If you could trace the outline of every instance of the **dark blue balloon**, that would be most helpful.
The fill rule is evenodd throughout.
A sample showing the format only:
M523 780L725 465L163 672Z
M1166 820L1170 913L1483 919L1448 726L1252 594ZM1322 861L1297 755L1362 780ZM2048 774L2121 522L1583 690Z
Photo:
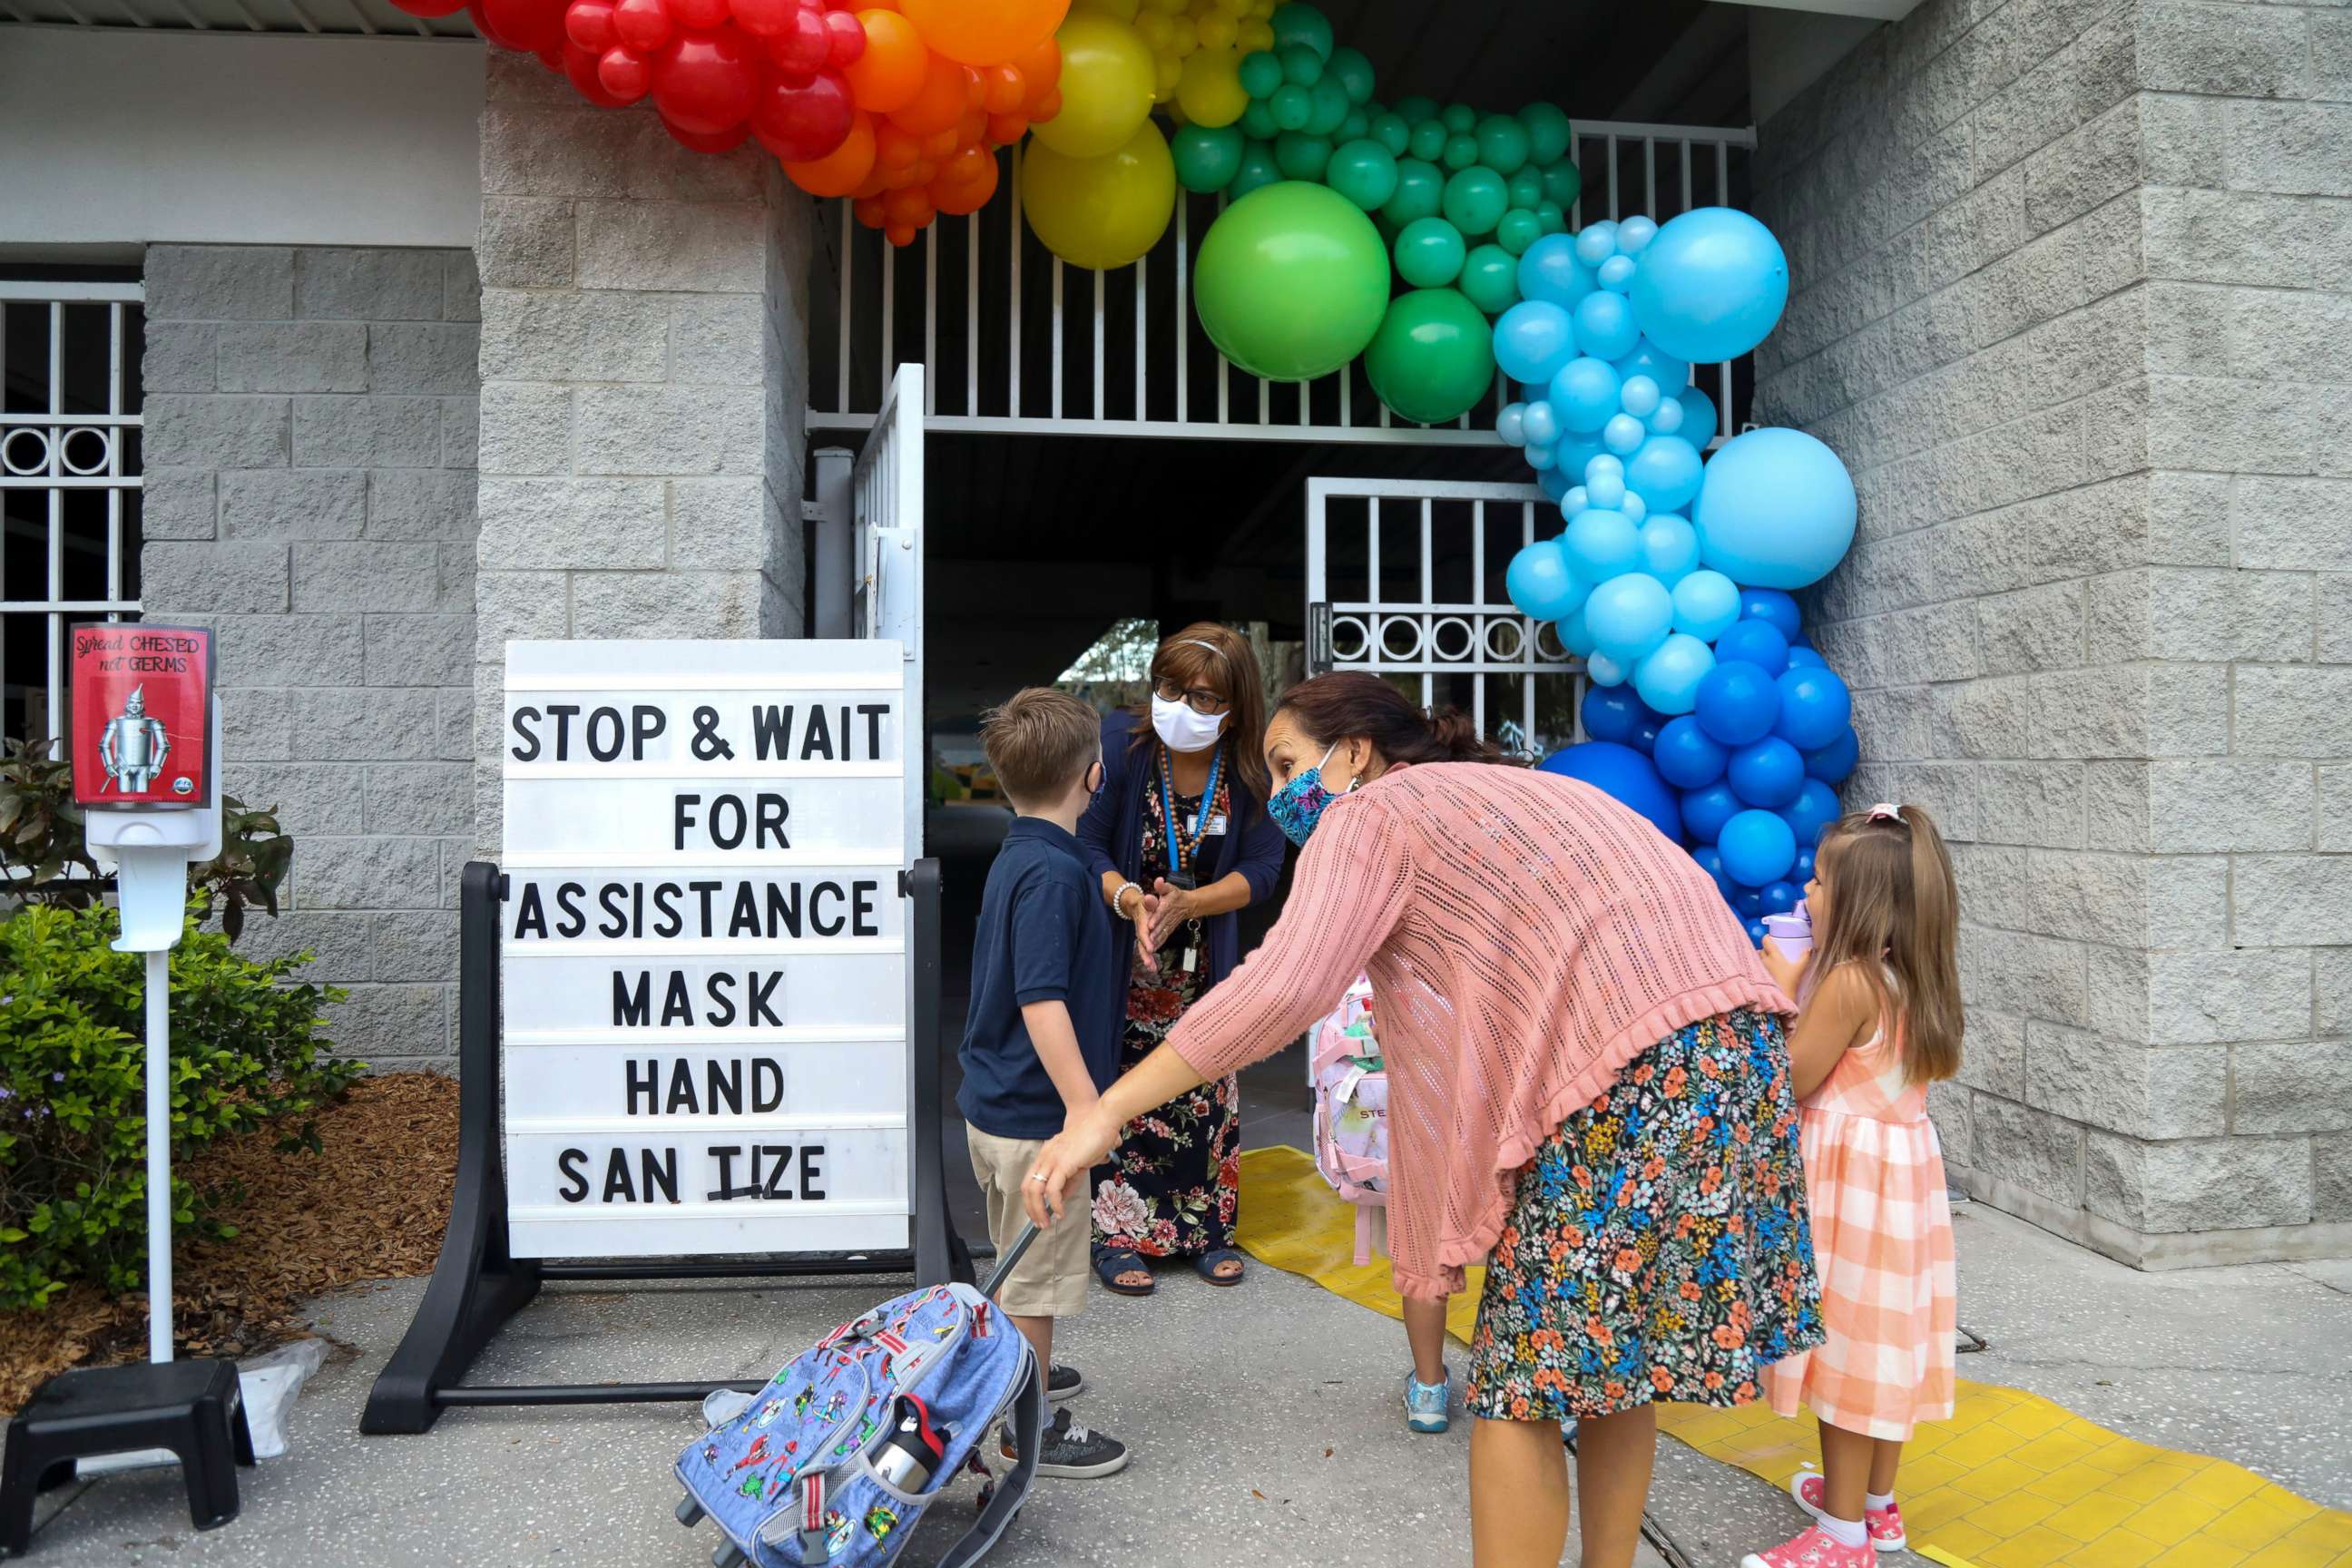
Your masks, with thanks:
M1789 647L1785 638L1770 622L1759 619L1742 619L1722 633L1714 646L1717 663L1729 661L1743 662L1761 668L1767 675L1778 678L1789 664Z
M1852 712L1850 693L1841 676L1825 667L1788 668L1777 679L1780 701L1775 732L1803 752L1828 746L1848 729Z
M1742 810L1725 823L1717 842L1727 876L1744 887L1755 889L1784 878L1793 865L1796 847L1786 821L1770 812L1758 809Z
M1742 810L1742 805L1727 784L1719 782L1685 793L1682 797L1680 810L1681 820L1688 839L1703 843L1716 841L1724 825Z
M1644 721L1657 722L1657 719L1628 685L1613 687L1590 686L1583 700L1581 716L1586 735L1590 740L1631 745L1637 731Z
M1815 849L1811 847L1802 847L1799 850L1789 879L1801 889L1812 879L1815 868Z
M1780 810L1780 815L1789 822L1800 849L1809 857L1823 828L1840 816L1840 805L1834 791L1822 780L1804 778L1797 796ZM1805 873L1810 876L1809 863Z
M1826 662L1818 652L1809 645L1801 643L1791 643L1789 647L1788 659L1789 668L1825 667Z
M1741 618L1766 621L1780 631L1784 640L1793 641L1801 635L1802 616L1793 597L1783 590L1748 586L1741 591Z
M1584 782L1646 817L1675 844L1683 842L1680 816L1675 794L1659 777L1648 759L1627 745L1594 740L1558 751L1542 762L1540 770Z
M1727 746L1747 745L1769 734L1778 716L1779 693L1771 676L1754 664L1719 662L1701 681L1696 696L1695 715L1709 736Z
M1733 793L1748 805L1775 810L1797 799L1804 781L1803 760L1795 748L1776 735L1732 751L1726 773Z
M1745 928L1752 945L1759 949L1769 934L1768 929L1760 920L1749 920L1745 922Z
M1799 889L1787 880L1777 880L1760 889L1760 899L1764 911L1767 915L1786 913L1794 908L1801 896Z
M1660 731L1652 755L1660 775L1668 784L1681 789L1693 789L1710 784L1722 776L1727 762L1728 751L1708 736L1694 716L1684 715L1669 720Z
M1663 720L1653 715L1642 719L1631 735L1624 743L1646 756L1654 756Z
M1858 742L1851 725L1825 745L1804 752L1805 772L1809 776L1833 785L1842 783L1853 772L1858 761Z
M1709 877L1720 882L1723 875L1721 858L1718 851L1710 844L1702 844L1691 849L1691 857Z
M1760 916L1766 912L1760 892L1756 889L1742 889L1734 900L1734 907L1741 916L1752 921L1759 921ZM1762 928L1759 922L1752 930L1760 931Z

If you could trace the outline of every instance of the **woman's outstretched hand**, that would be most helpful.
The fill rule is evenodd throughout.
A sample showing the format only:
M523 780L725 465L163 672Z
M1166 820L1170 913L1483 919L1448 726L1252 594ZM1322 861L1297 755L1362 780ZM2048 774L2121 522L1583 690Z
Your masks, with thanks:
M1183 924L1198 918L1195 909L1198 895L1195 890L1175 888L1162 878L1156 879L1150 904L1150 924L1153 947L1160 946Z
M1030 1220L1043 1228L1063 1215L1073 1184L1085 1183L1092 1167L1107 1157L1117 1143L1121 1125L1097 1104L1083 1115L1066 1121L1065 1130L1044 1146L1023 1185L1024 1205Z

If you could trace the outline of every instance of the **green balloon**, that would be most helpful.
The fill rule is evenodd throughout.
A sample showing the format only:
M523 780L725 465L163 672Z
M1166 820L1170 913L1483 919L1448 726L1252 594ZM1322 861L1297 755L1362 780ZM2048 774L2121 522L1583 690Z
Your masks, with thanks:
M1271 51L1258 50L1244 55L1238 66L1239 80L1244 91L1254 99L1264 99L1272 93L1284 80L1283 66L1279 58Z
M1323 179L1332 153L1332 144L1327 138L1300 132L1286 132L1275 142L1275 161L1286 180L1319 181Z
M1321 55L1306 44L1286 44L1276 51L1284 79L1302 87L1311 87L1321 79L1324 72L1324 62Z
M1371 386L1389 408L1406 419L1427 425L1449 423L1475 407L1491 387L1496 373L1490 326L1475 304L1453 289L1423 289L1392 300L1364 357Z
M1431 163L1415 159L1403 159L1398 163L1398 184L1391 200L1382 206L1382 216L1400 229L1414 221L1438 214L1442 207L1445 181L1444 174Z
M1370 103L1375 86L1375 76L1369 58L1354 47L1342 47L1332 51L1328 62L1330 72L1343 83L1352 103L1361 105Z
M1475 137L1467 134L1455 134L1449 136L1443 153L1443 163L1449 171L1458 171L1469 168L1479 162L1478 145Z
M1490 243L1480 246L1468 252L1456 286L1486 316L1496 317L1519 300L1517 259L1498 245Z
M1388 309L1391 276L1386 252L1370 220L1347 198L1321 184L1288 181L1255 190L1226 206L1202 238L1194 268L1194 303L1204 331L1226 358L1248 373L1286 382L1314 379L1348 364L1371 342Z
M1169 140L1177 180L1188 191L1203 194L1213 193L1230 184L1241 169L1246 141L1238 126L1213 128L1190 123L1177 129Z
M1545 200L1536 209L1545 235L1566 232L1566 216L1558 205Z
M1507 190L1503 177L1482 165L1474 165L1454 174L1446 184L1442 201L1443 213L1465 236L1475 238L1491 234L1508 208Z
M1459 274L1465 260L1465 246L1460 232L1443 217L1422 217L1406 226L1397 237L1393 249L1397 273L1415 288L1434 288L1452 283Z
M1449 133L1459 134L1471 132L1475 130L1478 117L1475 110L1464 103L1448 104L1440 115Z
M1229 201L1237 203L1241 198L1260 188L1281 183L1282 176L1276 162L1271 145L1262 142L1251 141L1246 142L1240 167L1227 193Z
M1514 174L1528 163L1530 142L1528 132L1516 119L1503 115L1489 115L1480 121L1475 132L1480 151L1480 162L1507 176Z
M1515 257L1522 254L1543 235L1540 217L1534 211L1524 208L1513 208L1506 213L1496 227L1496 241L1508 253Z
M1540 171L1530 166L1524 166L1508 176L1507 190L1512 207L1537 208L1543 200L1543 182Z
M1448 136L1442 122L1431 117L1415 122L1411 130L1408 151L1414 159L1434 163L1444 156Z
M1276 124L1283 131L1303 130L1313 115L1313 98L1308 89L1286 82L1276 89L1266 100Z
M1344 89L1334 79L1327 76L1315 83L1309 89L1313 100L1313 110L1306 129L1309 133L1320 136L1332 136L1344 123L1351 109Z
M1312 5L1293 2L1277 7L1270 18L1270 25L1278 47L1297 43L1312 47L1319 58L1328 59L1333 52L1334 36L1330 21Z
M1384 205L1395 193L1399 180L1397 159L1383 144L1364 137L1344 142L1331 154L1324 175L1327 184L1369 213Z
M1402 116L1392 110L1375 117L1370 133L1398 158L1407 154L1411 142L1411 128Z
M1367 138L1370 133L1370 119L1363 110L1351 110L1334 135L1335 141L1344 142Z
M1436 118L1440 112L1440 107L1433 100L1422 96L1412 96L1397 101L1391 110L1410 125L1416 125L1424 121Z
M1565 211L1574 207L1581 189L1580 174L1574 163L1563 162L1553 164L1545 171L1545 195Z
M1528 133L1530 157L1538 163L1549 164L1557 162L1570 152L1573 136L1570 120L1558 106L1548 102L1536 102L1524 107L1517 116Z
M1244 111L1238 122L1246 136L1253 140L1270 142L1282 131L1266 99L1253 99Z

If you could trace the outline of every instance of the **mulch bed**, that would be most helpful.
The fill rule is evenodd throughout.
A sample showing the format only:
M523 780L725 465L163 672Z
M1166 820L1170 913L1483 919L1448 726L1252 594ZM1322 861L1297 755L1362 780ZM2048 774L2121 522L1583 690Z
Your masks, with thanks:
M266 1128L210 1148L183 1171L203 1191L243 1190L243 1198L216 1211L240 1233L227 1241L180 1241L174 1251L175 1342L184 1355L247 1356L310 1333L297 1305L301 1299L365 1280L429 1274L437 1255L451 1201L457 1144L458 1087L454 1079L432 1073L396 1073L362 1079L341 1102L313 1114L323 1153L281 1153L277 1129ZM141 1361L146 1353L147 1303L142 1290L109 1300L96 1286L82 1283L61 1292L43 1310L0 1313L0 1414L16 1410L43 1380L71 1367Z

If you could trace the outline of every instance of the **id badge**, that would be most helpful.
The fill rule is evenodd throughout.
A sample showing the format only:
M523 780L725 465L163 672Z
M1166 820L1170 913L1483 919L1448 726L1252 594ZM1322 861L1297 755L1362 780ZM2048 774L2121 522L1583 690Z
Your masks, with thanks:
M1226 814L1213 814L1205 819L1199 835L1202 838L1223 836L1228 830L1228 819Z

